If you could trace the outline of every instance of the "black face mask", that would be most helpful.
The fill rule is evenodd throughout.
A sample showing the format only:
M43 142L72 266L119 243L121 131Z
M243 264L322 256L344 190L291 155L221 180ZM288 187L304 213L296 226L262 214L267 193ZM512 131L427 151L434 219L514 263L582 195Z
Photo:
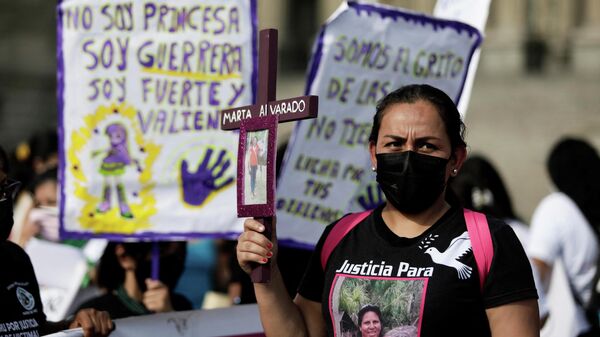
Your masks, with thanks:
M398 210L404 213L411 214L416 214L422 212L432 205L442 192L445 186L445 176L446 166L449 160L442 158L421 154L411 151L407 151L396 153L386 153L376 154L377 162L377 181L387 200Z

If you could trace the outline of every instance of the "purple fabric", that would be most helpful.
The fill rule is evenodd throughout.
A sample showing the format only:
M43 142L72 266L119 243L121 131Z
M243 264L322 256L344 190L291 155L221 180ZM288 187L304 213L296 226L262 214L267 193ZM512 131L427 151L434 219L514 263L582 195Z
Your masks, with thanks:
M65 193L65 173L66 165L64 149L65 149L64 122L64 72L63 37L62 24L63 12L61 7L63 0L58 0L56 9L57 23L57 49L56 53L57 61L57 97L58 119L58 136L59 144L58 148L59 162L58 182L60 187L60 196L62 201L59 206L59 228L62 236L62 231L64 227L65 203L66 198Z
M258 24L257 5L256 0L250 0L250 5L252 25L253 29L252 34L252 55L253 63L251 79L252 102L256 102L258 77Z
M229 231L205 233L193 232L189 232L165 233L149 231L143 232L139 232L135 234L105 233L95 233L91 231L84 232L82 231L69 231L64 228L64 226L60 226L60 238L80 239L99 238L104 238L109 240L122 242L131 241L131 238L147 241L178 240L184 240L188 238L221 238L236 239L240 233L239 231Z
M126 144L116 144L118 145L113 145L108 154L103 160L103 163L121 163L127 165L131 164L131 158L130 158Z

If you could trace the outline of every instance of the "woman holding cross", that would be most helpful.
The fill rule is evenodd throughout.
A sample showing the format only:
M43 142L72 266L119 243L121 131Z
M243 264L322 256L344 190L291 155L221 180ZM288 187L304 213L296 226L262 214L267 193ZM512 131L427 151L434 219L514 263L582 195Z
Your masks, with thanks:
M537 295L527 257L513 231L498 219L483 217L485 226L489 226L488 248L493 251L488 269L479 269L480 261L473 250L482 242L471 233L466 214L451 193L445 193L448 180L457 175L466 156L466 145L463 139L464 125L452 100L440 90L427 85L409 85L390 93L379 102L374 118L369 147L372 166L387 202L365 217L340 238L326 258L322 251L329 251L328 238L335 229L336 224L347 223L343 218L325 229L294 300L288 298L276 261L278 243L263 236L264 227L255 220L247 220L238 241L237 252L239 265L248 273L254 263L262 264L272 259L272 282L254 284L263 324L267 336L338 336L342 335L340 317L356 318L350 308L353 301L360 305L375 303L385 311L386 322L396 322L381 328L384 336L400 326L415 326L418 336L539 336Z

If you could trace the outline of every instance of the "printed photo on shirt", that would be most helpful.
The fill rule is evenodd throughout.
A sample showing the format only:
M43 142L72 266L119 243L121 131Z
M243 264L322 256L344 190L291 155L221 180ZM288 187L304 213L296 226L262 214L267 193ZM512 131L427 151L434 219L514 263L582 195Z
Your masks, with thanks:
M266 204L267 200L266 184L267 180L266 163L267 151L266 147L269 130L260 130L258 131L248 131L246 141L246 155L245 153L246 170L244 188L244 205Z
M334 336L339 337L415 337L419 336L423 306L427 284L427 279L423 278L378 278L338 275L333 282L330 298L330 314L333 321L334 331Z

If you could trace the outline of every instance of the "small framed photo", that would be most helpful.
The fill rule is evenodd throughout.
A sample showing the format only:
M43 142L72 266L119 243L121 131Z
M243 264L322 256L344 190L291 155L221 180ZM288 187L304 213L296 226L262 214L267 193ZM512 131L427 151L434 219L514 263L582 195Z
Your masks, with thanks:
M276 115L269 115L261 118L245 120L241 122L238 155L237 209L239 217L267 217L275 215L274 202L275 186L276 137L278 120Z

